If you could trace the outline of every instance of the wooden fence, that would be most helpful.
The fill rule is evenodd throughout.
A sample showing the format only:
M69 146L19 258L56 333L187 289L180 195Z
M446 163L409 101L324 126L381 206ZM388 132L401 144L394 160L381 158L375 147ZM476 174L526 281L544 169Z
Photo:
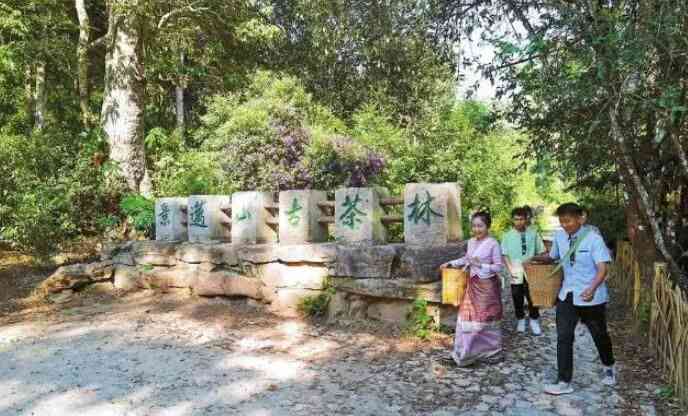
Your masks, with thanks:
M674 392L683 405L688 405L688 299L682 291L671 282L665 263L655 263L653 273L644 272L630 242L620 242L617 246L617 254L609 278L609 284L615 288L617 297L630 307L635 318L641 322L647 322L649 333L649 346L654 352L661 368L663 368L673 386Z

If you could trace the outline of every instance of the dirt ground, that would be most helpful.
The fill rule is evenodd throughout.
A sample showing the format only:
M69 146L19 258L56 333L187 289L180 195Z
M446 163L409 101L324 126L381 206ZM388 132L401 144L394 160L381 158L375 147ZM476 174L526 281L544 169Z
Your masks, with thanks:
M242 299L198 298L185 291L117 293L104 284L91 287L64 304L44 304L31 293L52 270L34 265L27 257L0 255L0 415L303 415L322 414L345 415L649 415L685 415L672 398L653 361L644 339L635 332L619 306L610 311L610 325L620 371L619 385L613 389L599 385L599 367L592 342L584 326L577 330L575 373L576 394L557 398L541 393L541 385L553 377L556 341L552 311L543 314L544 335L539 337L514 334L511 308L508 302L504 324L504 352L500 362L462 369L442 364L452 343L451 335L438 334L429 343L401 337L398 328L373 322L321 323L275 317L258 305Z

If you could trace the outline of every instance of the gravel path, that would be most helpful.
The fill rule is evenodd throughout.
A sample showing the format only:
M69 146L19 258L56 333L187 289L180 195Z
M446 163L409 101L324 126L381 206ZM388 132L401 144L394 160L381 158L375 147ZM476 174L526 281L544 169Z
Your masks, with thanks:
M514 335L512 319L504 321L506 348L502 363L463 369L443 366L439 360L447 354L448 337L423 344L402 340L378 327L317 326L296 320L282 320L238 301L189 298L176 294L161 295L153 301L149 294L140 293L102 303L91 302L42 317L0 326L0 415L101 415L236 415L259 416L296 415L507 415L550 416L655 414L652 399L632 404L637 411L630 411L628 401L618 389L601 386L597 353L585 327L578 327L574 375L576 394L557 398L541 393L542 382L554 376L556 341L552 311L546 312L543 321L544 336ZM625 373L621 365L621 387Z

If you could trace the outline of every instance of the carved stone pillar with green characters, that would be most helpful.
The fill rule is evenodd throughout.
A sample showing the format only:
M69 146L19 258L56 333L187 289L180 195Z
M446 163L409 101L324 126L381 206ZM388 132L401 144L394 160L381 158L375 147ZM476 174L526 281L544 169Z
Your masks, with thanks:
M156 200L155 209L155 219L156 223L155 232L155 239L158 241L186 241L188 237L186 221L186 213L183 211L186 209L187 199L179 197L169 197L167 198L160 198Z
M420 246L443 246L450 242L462 240L460 195L461 189L458 183L411 183L405 185L404 194L404 239L406 244Z
M342 188L335 191L335 238L338 243L369 244L384 244L387 239L387 232L381 220L384 213L380 205L380 199L388 196L388 191L384 188L378 187L374 188Z
M318 221L322 215L318 203L327 200L327 195L325 191L315 190L290 190L280 192L279 197L279 239L281 244L297 244L321 242L326 242L328 238L328 232L327 225Z
M273 196L271 192L262 192L251 191L247 192L237 192L232 195L232 244L255 244L273 242L277 241L278 234L276 230L278 222L276 216L272 213L277 210L277 206L273 200Z
M230 206L230 197L222 195L195 195L188 198L187 209L188 237L189 241L194 242L231 241L230 219L222 210Z

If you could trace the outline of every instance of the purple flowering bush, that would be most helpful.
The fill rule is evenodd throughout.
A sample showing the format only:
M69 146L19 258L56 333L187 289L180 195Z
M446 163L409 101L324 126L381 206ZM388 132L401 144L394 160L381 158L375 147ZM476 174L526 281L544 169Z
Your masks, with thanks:
M345 129L344 124L325 109L313 102L298 81L290 77L282 77L266 72L258 72L251 85L243 94L213 97L209 103L208 112L203 119L203 127L199 129L196 138L203 143L202 148L216 157L222 170L235 189L245 190L332 189L341 186L365 186L373 183L382 173L385 167L384 158L350 137L341 134Z

